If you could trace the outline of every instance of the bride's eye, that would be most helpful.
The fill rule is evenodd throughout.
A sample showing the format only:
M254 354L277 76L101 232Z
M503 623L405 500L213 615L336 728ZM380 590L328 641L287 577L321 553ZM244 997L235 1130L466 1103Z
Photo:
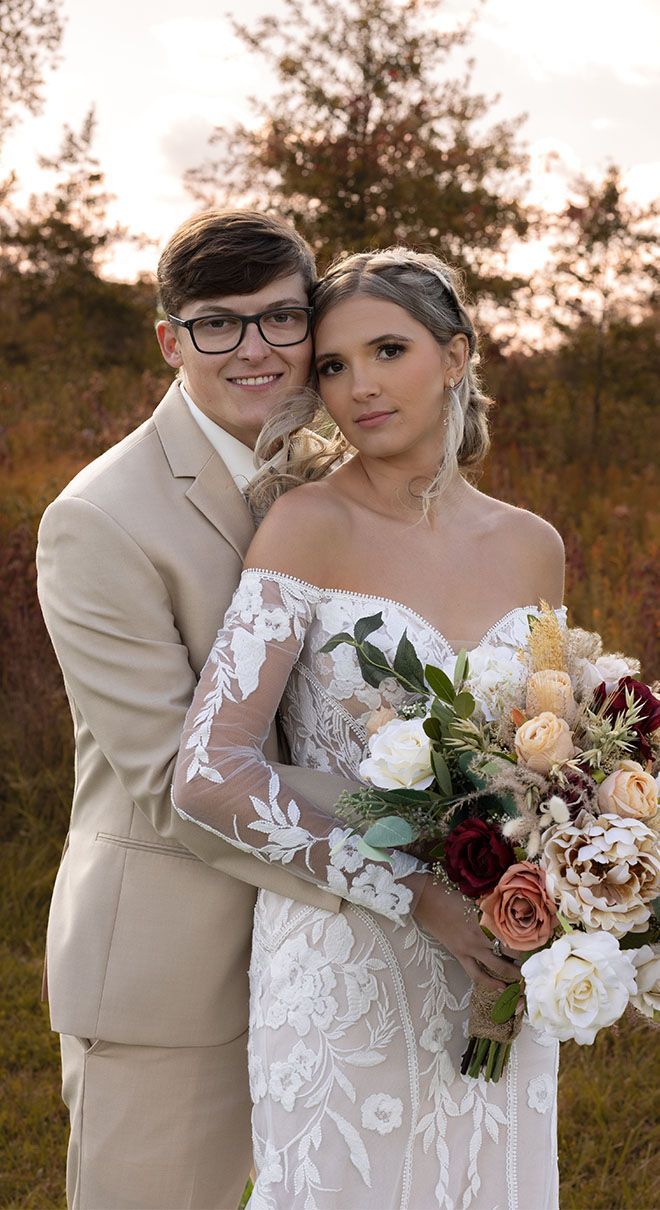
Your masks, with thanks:
M337 360L331 360L317 366L317 373L319 377L327 377L334 376L340 372L344 368L342 363Z
M377 353L378 357L383 360L392 360L398 357L401 353L405 351L405 345L393 342L388 342L378 346Z

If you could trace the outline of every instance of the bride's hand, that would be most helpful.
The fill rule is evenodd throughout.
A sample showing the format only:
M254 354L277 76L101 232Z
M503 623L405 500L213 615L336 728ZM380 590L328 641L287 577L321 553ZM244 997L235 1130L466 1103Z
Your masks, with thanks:
M423 929L437 940L455 957L471 980L502 991L508 984L521 978L519 968L511 958L494 954L491 942L487 938L478 923L478 914L469 908L466 913L466 901L459 891L434 882L432 878L428 877L414 912L414 918Z

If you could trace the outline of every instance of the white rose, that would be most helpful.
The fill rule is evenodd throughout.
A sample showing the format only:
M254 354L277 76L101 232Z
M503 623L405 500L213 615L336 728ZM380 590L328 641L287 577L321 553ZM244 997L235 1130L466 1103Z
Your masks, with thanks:
M583 688L587 692L595 690L604 681L608 693L614 689L621 678L630 675L634 675L634 662L615 655L602 655L595 662L579 659L577 663Z
M631 951L630 955L636 968L637 993L631 996L631 1004L644 1015L653 1018L655 1013L660 1015L660 947L652 947L647 944L638 949Z
M431 766L431 754L430 739L423 730L423 719L415 718L410 720L397 718L385 724L369 740L370 756L361 762L359 770L360 777L382 789L426 789L435 778Z
M529 1021L537 1030L561 1041L572 1039L581 1045L592 1045L598 1031L612 1024L622 1016L631 996L637 991L635 965L629 954L621 950L616 939L609 933L588 934L573 932L555 941L550 947L535 954L522 965Z

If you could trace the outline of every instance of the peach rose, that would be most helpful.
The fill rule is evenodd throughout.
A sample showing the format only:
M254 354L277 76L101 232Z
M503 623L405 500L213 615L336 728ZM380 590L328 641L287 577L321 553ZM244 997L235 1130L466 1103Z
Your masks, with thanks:
M519 759L539 774L547 774L552 766L567 760L574 756L576 750L574 746L570 729L566 720L549 711L544 711L519 726L515 738L515 746Z
M570 678L566 672L551 669L534 672L530 677L527 685L526 702L526 709L528 716L537 716L547 710L571 723L575 717L577 707Z
M510 866L503 874L494 890L479 901L482 912L481 923L503 943L511 949L520 951L533 950L545 944L553 934L556 921L556 907L546 888L545 872L539 867L527 861Z
M600 812L613 813L622 817L639 819L647 822L654 817L658 809L658 788L654 777L643 769L642 765L633 760L625 760L599 785L597 797Z

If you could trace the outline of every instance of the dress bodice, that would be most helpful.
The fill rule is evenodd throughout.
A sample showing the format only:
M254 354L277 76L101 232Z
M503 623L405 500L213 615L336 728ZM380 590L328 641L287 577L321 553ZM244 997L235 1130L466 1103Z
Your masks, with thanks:
M173 807L184 818L269 862L282 862L303 878L401 922L416 902L426 868L408 854L394 851L386 863L369 862L356 848L356 838L349 829L288 788L284 776L266 762L262 748L280 704L294 765L356 778L367 740L366 722L370 713L381 705L398 706L406 697L394 680L382 682L378 691L365 684L353 647L342 643L329 652L321 650L332 636L352 631L359 618L381 613L383 625L369 637L392 661L404 629L422 661L449 669L456 656L445 636L407 605L387 598L319 587L280 573L251 569L244 572L202 673L185 723L173 786ZM481 661L508 650L511 665L528 632L527 616L535 607L518 607L496 622L478 643Z
M398 707L407 697L394 680L386 680L377 690L365 684L354 648L344 644L325 654L321 650L333 635L352 631L359 618L381 613L384 625L368 637L392 660L404 630L423 663L432 663L445 669L451 668L461 647L480 653L472 658L481 660L496 649L513 656L527 644L528 617L540 615L537 606L517 606L495 622L477 642L449 641L435 626L404 604L390 598L338 589L323 589L299 579L271 572L248 572L243 575L268 576L284 585L295 585L310 603L310 620L300 652L283 696L281 713L294 764L357 776L367 740L366 723L371 712L382 706ZM563 609L556 611L561 618L565 614Z

